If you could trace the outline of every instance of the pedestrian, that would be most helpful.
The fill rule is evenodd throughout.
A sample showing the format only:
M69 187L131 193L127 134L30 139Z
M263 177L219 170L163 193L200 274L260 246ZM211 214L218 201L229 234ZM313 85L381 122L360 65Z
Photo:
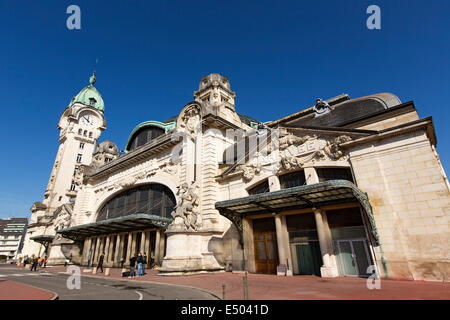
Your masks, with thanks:
M30 271L33 271L34 268L34 271L37 271L38 259L39 258L34 258L32 262L32 265Z
M136 259L136 254L134 254L130 259L130 273L129 278L131 278L135 276L135 272L134 271L137 258Z
M99 258L98 267L97 269L100 269L102 274L103 272L103 264L105 252L104 254L103 252Z
M41 257L39 257L38 261L39 267L42 267L43 262L43 258Z
M27 267L26 266L28 262L28 256L25 256L24 259L23 263L23 267Z
M147 257L146 252L144 252L143 259L142 270L142 274L144 275L146 274L145 271L146 266L147 262Z
M143 258L141 253L139 253L137 258L138 272L138 277L142 276L142 270Z
M48 262L48 258L49 257L45 256L44 261L44 268L45 268Z

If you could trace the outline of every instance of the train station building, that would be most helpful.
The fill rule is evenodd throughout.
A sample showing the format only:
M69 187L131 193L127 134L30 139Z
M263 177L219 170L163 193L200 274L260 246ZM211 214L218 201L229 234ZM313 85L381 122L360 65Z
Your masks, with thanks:
M202 78L192 100L183 107L172 106L176 116L169 119L150 119L139 124L131 131L123 152L111 141L98 142L102 131L106 129L105 106L102 96L94 86L95 74L90 79L90 83L75 96L63 112L59 122L59 147L43 200L34 204L22 255L49 255L49 264L62 264L70 255L76 264L95 266L101 253L105 253L105 265L111 267L126 267L132 254L147 252L149 267L156 267L161 275L175 275L205 272L246 271L284 276L301 275L366 277L375 273L382 278L420 280L448 281L450 272L449 183L436 150L437 141L431 117L420 118L413 101L403 102L394 94L380 93L354 99L345 94L326 100L318 99L305 108L294 106L292 115L266 122L239 113L228 77L212 74Z

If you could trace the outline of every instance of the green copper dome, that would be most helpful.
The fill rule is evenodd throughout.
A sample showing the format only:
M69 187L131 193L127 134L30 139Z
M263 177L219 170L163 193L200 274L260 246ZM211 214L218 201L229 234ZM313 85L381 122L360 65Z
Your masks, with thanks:
M95 87L93 86L96 81L95 71L89 80L91 84L84 88L71 100L70 105L71 107L75 103L80 103L86 105L91 106L103 112L104 112L104 102L101 95Z

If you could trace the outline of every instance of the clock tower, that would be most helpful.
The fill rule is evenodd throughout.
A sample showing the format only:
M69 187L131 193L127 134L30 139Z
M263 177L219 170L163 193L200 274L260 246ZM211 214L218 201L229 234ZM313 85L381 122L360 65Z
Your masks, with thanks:
M77 191L77 186L75 182L76 174L81 165L90 165L95 148L102 131L106 129L106 124L104 118L104 103L101 95L94 86L96 80L95 73L90 77L90 84L81 90L71 101L68 107L64 110L57 127L60 131L59 146L47 188L44 195L43 204L47 206L52 211L63 204L68 203L74 204Z
M89 79L90 84L83 88L70 102L62 114L57 127L60 131L59 136L59 145L54 164L52 168L49 180L42 202L35 202L31 208L32 214L25 241L25 245L22 252L24 256L42 256L54 251L51 247L55 245L56 235L56 230L62 226L69 227L70 220L78 189L77 172L82 165L91 165L94 151L102 131L106 129L106 123L104 119L104 103L101 95L94 86L96 80L95 73Z

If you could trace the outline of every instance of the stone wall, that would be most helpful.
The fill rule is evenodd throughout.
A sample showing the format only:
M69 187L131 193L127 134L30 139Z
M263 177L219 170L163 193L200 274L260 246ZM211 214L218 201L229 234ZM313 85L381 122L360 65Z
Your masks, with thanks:
M356 146L350 152L350 159L356 179L358 187L367 192L372 206L382 246L375 249L380 269L382 272L381 257L383 255L387 262L387 276L392 279L449 281L450 273L450 230L449 226L450 194L441 166L424 131L422 130Z

